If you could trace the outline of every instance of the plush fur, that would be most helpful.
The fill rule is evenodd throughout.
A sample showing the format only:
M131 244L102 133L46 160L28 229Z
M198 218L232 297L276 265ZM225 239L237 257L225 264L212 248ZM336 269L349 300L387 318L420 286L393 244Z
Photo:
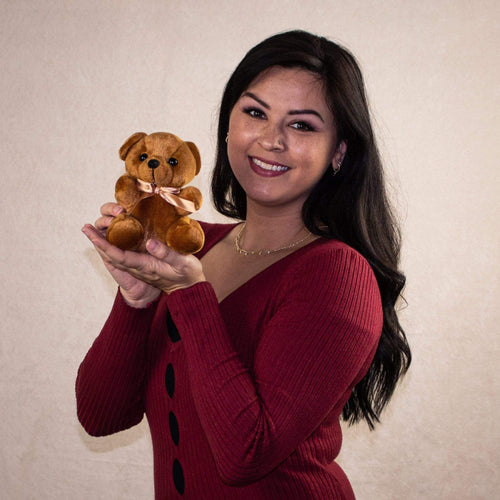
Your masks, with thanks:
M115 196L118 203L127 211L115 218L110 225L107 232L108 241L124 250L145 251L145 242L151 238L164 242L175 251L185 254L195 253L204 246L204 233L198 222L188 217L189 212L165 201L160 195L139 191L137 178L155 187L170 187L180 189L179 198L193 202L196 210L200 208L202 201L202 195L196 187L183 187L199 173L201 165L200 154L195 144L183 141L171 133L158 132L148 135L142 132L138 132L129 137L119 150L120 158L125 161L126 174L120 177L116 183Z

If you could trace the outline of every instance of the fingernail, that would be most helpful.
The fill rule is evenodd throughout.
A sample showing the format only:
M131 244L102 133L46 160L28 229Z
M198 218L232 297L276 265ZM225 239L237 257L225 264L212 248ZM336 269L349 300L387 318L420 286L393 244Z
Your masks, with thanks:
M153 251L158 247L158 243L156 240L152 239L151 239L149 240L148 240L146 245L148 250Z
M113 213L114 215L118 215L124 211L123 207L119 206L113 209Z

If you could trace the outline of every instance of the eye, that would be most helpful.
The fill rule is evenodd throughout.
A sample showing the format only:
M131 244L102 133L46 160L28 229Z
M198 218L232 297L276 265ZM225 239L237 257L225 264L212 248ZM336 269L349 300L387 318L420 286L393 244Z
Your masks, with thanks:
M178 164L178 160L176 158L172 157L168 160L168 163L172 166L176 166Z
M142 161L145 161L148 157L148 155L144 153L142 154L141 154L139 158L141 162Z
M245 108L243 112L254 118L265 118L265 113L259 109L255 108Z
M291 124L291 127L297 130L304 131L313 131L316 129L315 128L306 122L302 121L298 121Z

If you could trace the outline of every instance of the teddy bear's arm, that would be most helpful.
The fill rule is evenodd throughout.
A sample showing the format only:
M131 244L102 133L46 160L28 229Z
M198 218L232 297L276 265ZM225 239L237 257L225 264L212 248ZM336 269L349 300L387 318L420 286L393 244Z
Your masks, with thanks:
M117 180L115 188L115 197L118 203L122 206L129 212L135 206L142 196L142 193L137 189L136 180L132 177L128 175L123 175Z
M189 187L184 188L180 191L179 196L184 199L189 200L193 202L195 206L195 210L199 210L201 206L202 202L202 195L198 188L191 186L187 186ZM189 212L177 207L174 207L177 213L182 216L189 215Z

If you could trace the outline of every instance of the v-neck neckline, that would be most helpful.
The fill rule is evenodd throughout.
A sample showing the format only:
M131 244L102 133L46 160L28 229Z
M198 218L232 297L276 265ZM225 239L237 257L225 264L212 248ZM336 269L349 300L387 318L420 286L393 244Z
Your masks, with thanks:
M273 262L263 269L259 271L244 282L239 285L233 290L219 301L219 306L246 287L252 282L276 267L280 264L286 263L291 257L297 257L305 251L313 246L322 242L325 238L318 237L305 245ZM240 223L228 224L221 233L218 238L209 244L209 246L203 248L203 255L199 258L202 262L203 257L227 236L235 227L240 224Z

